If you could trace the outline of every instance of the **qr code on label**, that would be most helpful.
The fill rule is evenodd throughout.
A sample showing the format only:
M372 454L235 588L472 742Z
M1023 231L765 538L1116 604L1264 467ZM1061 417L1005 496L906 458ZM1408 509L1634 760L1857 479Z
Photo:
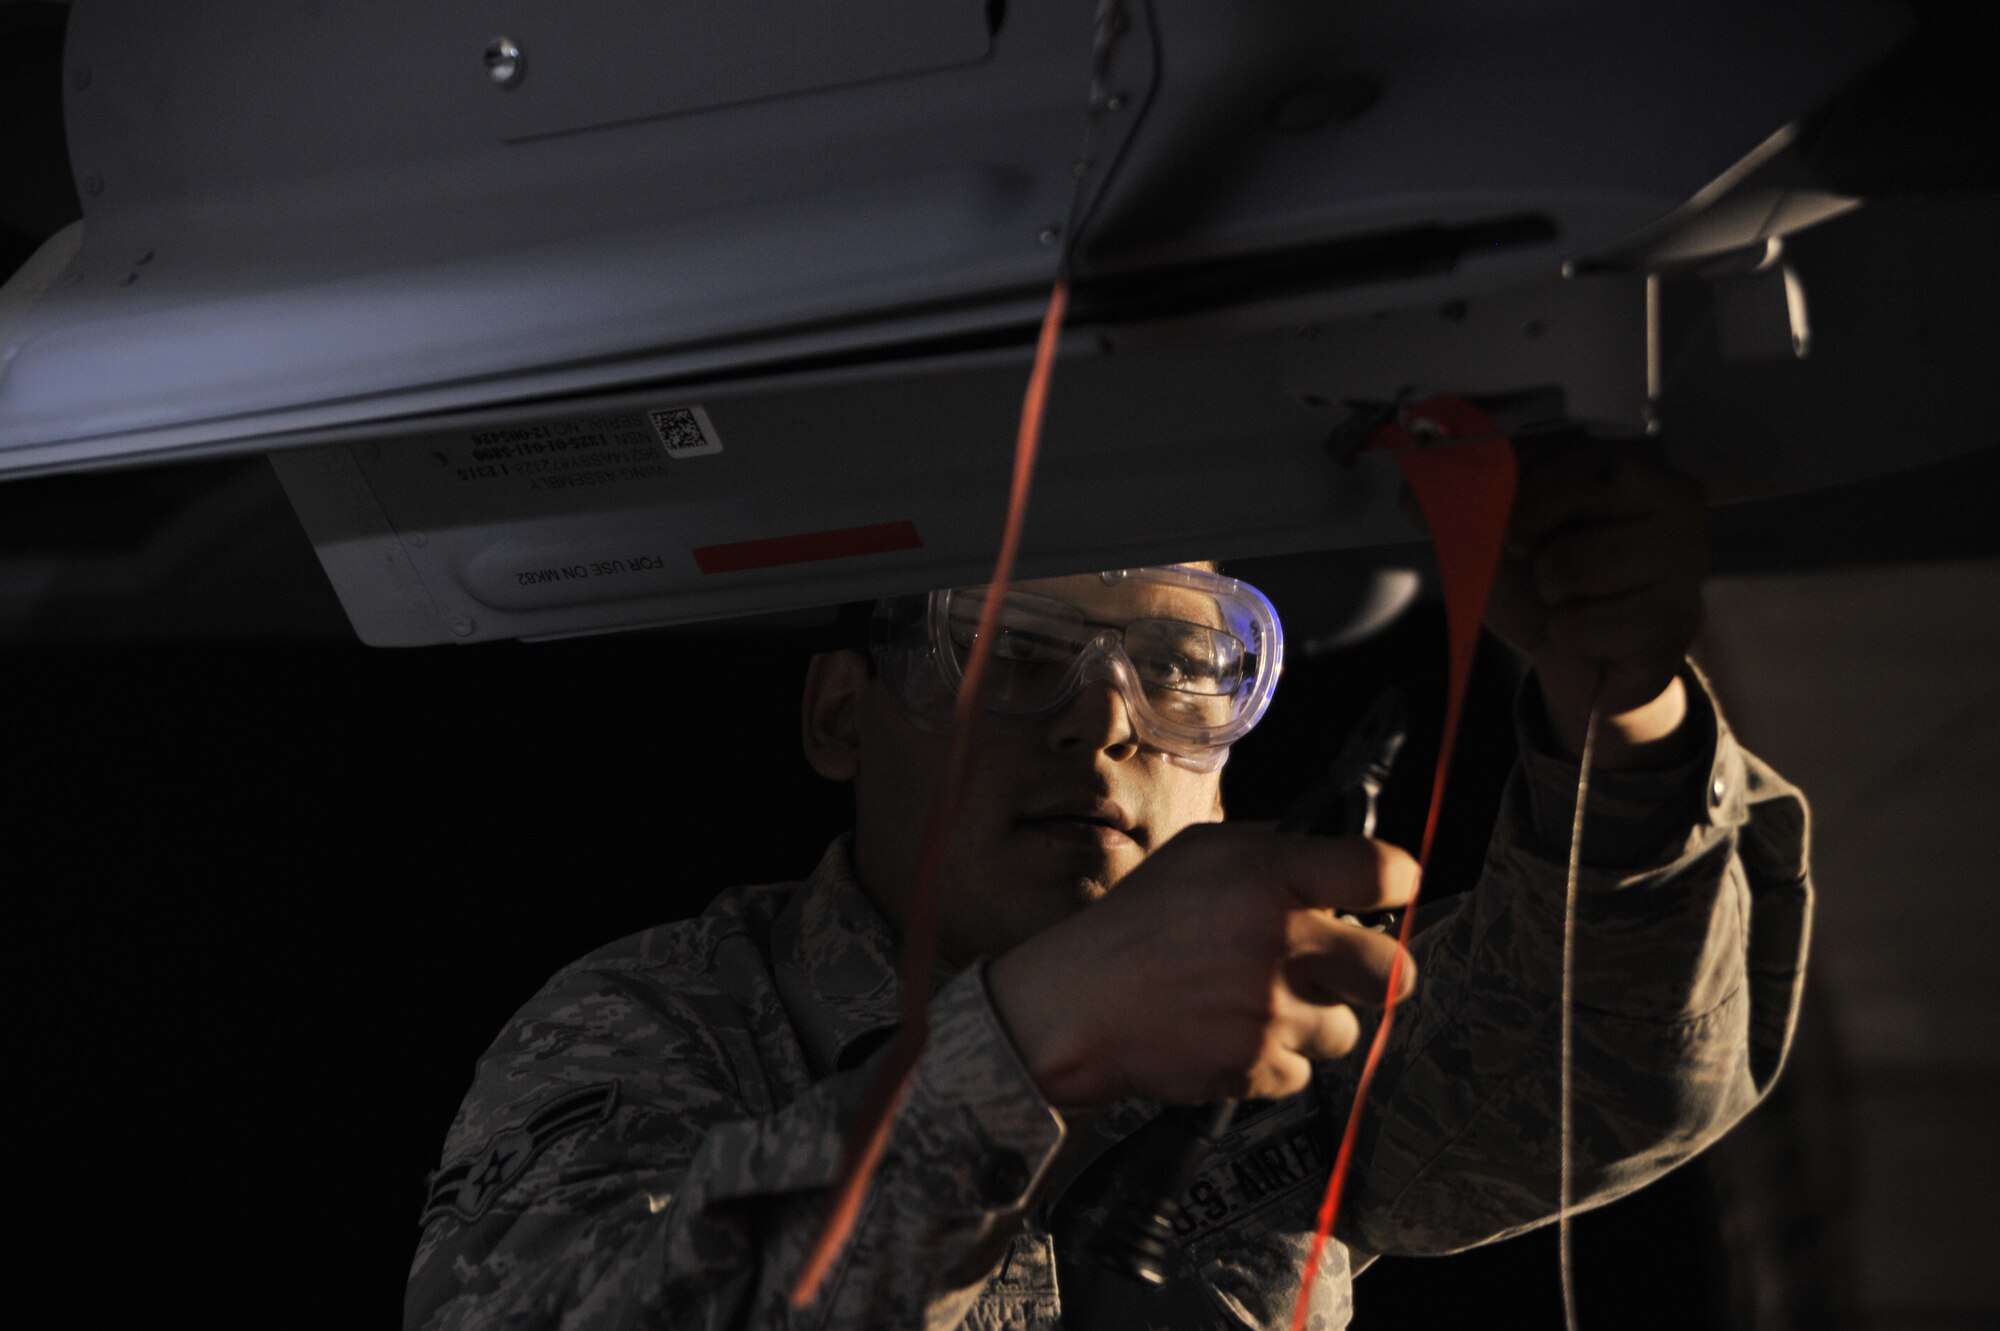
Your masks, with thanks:
M699 406L654 409L647 413L650 424L669 456L677 458L717 453L721 451L719 439L704 409Z

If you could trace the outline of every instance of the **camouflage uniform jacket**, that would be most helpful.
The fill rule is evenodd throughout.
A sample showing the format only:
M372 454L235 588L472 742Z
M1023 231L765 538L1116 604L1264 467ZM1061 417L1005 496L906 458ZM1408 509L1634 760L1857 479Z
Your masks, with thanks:
M1183 1199L1176 1273L1157 1291L1128 1284L1078 1256L1074 1245L1136 1175L1166 1121L1155 1104L1121 1102L1086 1128L1072 1126L1040 1095L994 1013L980 963L942 982L932 1002L933 1031L849 1244L812 1307L794 1311L786 1298L837 1172L843 1128L898 1013L892 934L853 878L843 837L807 881L726 891L700 917L647 930L567 966L515 1016L482 1059L433 1175L405 1307L410 1328L1283 1327L1287 1321L1359 1058L1321 1064L1314 1085L1287 1100L1246 1106ZM1591 791L1574 976L1575 1184L1581 1203L1602 1203L1643 1184L1713 1140L1752 1106L1776 1075L1796 1014L1809 908L1804 805L1797 791L1737 745L1699 686L1695 719L1715 736L1698 760L1676 773L1599 774ZM1398 1017L1359 1140L1355 1173L1315 1289L1313 1327L1331 1331L1349 1321L1352 1276L1375 1254L1455 1251L1550 1220L1556 1212L1560 934L1575 767L1540 748L1531 742L1510 783L1477 889L1433 905L1415 946L1423 982Z

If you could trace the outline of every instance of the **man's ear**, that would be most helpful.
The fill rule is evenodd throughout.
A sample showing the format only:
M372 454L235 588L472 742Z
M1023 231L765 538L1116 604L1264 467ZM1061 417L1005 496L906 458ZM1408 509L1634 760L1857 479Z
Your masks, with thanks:
M853 649L815 654L808 664L801 705L802 744L807 761L818 774L830 780L853 780L859 763L862 695L870 680L867 660Z

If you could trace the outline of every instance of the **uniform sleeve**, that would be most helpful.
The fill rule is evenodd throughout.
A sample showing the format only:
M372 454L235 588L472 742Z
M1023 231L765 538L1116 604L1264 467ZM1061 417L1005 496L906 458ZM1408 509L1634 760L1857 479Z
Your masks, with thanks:
M588 969L563 973L519 1015L483 1060L435 1177L405 1301L408 1328L832 1328L957 1326L985 1283L981 1272L954 1278L1023 1205L1062 1137L1062 1126L1005 1040L978 967L951 980L932 1005L933 1037L907 1092L852 1237L813 1307L794 1311L787 1297L838 1171L843 1131L875 1062L837 1073L782 1104L760 1080L748 1025L674 986Z
M1738 745L1693 666L1684 675L1703 743L1697 757L1671 772L1593 774L1574 936L1572 1169L1578 1207L1601 1205L1648 1182L1717 1139L1771 1088L1798 1015L1810 913L1807 810L1799 791ZM1478 889L1438 906L1417 937L1419 996L1401 1009L1363 1124L1339 1237L1358 1253L1443 1254L1555 1219L1560 1161L1560 994L1565 875L1577 770L1523 723L1523 756L1506 794ZM1353 1061L1323 1068L1330 1104L1348 1103Z

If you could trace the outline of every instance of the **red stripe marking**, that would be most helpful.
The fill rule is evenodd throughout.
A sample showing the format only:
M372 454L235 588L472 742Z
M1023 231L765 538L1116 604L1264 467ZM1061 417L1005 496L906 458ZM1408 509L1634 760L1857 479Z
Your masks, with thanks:
M699 570L705 574L715 574L922 548L923 544L913 521L899 521L796 535L697 547L692 551Z

